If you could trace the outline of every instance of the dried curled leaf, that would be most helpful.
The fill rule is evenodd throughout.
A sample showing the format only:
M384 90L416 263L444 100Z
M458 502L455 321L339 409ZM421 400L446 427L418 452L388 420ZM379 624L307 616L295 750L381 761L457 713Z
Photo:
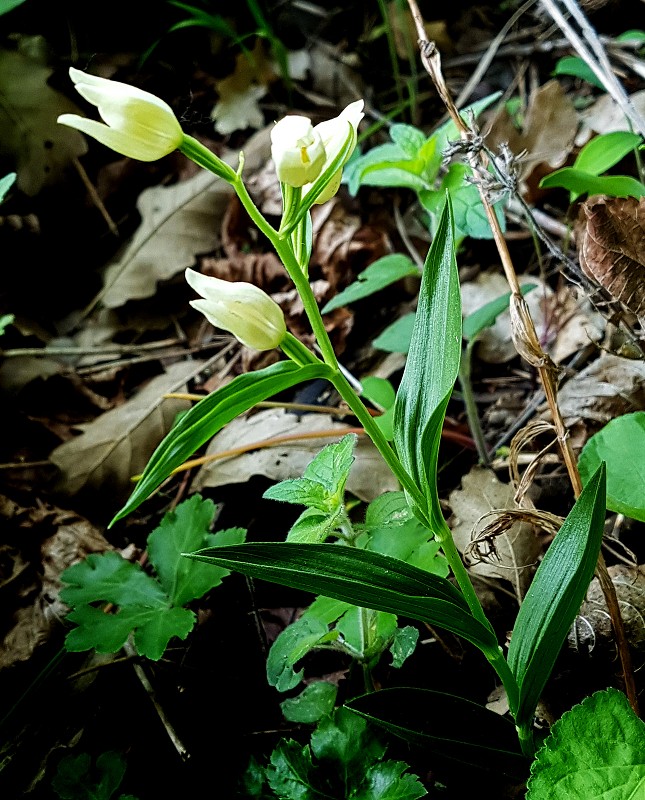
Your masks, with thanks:
M645 198L621 198L596 195L581 206L580 217L583 227L578 239L580 264L584 273L641 319L645 318Z

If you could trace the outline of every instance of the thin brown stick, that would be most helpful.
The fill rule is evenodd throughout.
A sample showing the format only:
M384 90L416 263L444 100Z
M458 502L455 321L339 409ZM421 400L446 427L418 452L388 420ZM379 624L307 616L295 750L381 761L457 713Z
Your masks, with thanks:
M568 433L557 402L556 367L542 348L528 307L522 296L516 272L496 215L481 182L477 181L479 191L512 296L510 306L514 344L519 354L538 370L552 417L558 442L576 498L582 490L582 483ZM419 38L419 45L422 63L432 80L458 131L463 142L471 147L466 147L467 157L475 178L488 167L488 159L481 147L476 145L474 133L466 124L457 110L443 77L439 52L434 44L427 40L424 25L416 0L408 0ZM618 651L621 663L626 694L635 713L639 713L636 689L630 651L614 585L607 571L604 557L600 553L596 571L610 614Z

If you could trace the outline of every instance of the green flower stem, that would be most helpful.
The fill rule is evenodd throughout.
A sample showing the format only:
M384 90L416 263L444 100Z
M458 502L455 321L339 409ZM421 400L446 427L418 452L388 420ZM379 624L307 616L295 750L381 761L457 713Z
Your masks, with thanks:
M182 142L178 149L188 158L208 171L234 185L237 179L237 175L233 168L220 159L204 145L196 139L188 135L184 134Z
M526 723L516 727L522 752L525 756L532 759L535 755L535 742L531 725Z
M345 376L339 370L329 379L357 418L368 435L404 489L413 499L417 506L424 508L425 498L410 476L404 468L395 452Z

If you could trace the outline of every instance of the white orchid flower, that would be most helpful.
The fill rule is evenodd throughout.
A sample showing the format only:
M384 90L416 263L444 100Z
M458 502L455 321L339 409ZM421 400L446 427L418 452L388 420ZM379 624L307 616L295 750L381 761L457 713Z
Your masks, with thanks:
M350 144L342 161L333 174L329 175L327 184L314 202L323 203L334 195L339 188L342 176L342 168L351 155L356 144L358 125L363 116L363 101L359 100L347 106L339 116L313 126L309 118L294 115L285 117L276 124L271 133L272 155L280 182L293 187L303 187L303 195L307 194L316 180L324 174L345 147L349 136Z
M143 161L152 161L160 159L177 149L183 143L184 135L180 125L169 105L154 95L126 84L90 75L71 67L70 76L78 92L89 102L98 107L99 113L106 124L72 114L64 114L58 117L58 122L81 131L122 155Z
M243 282L231 282L203 275L188 268L185 274L188 283L203 299L191 301L190 305L202 313L213 326L232 333L243 345L258 350L267 350L279 347L286 334L286 326L283 313L279 306L261 289L249 283Z

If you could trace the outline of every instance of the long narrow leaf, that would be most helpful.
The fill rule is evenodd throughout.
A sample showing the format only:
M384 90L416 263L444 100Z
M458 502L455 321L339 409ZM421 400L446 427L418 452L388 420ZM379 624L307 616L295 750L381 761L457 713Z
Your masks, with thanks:
M512 722L496 713L465 698L432 690L407 687L395 687L357 697L346 703L347 707L404 740L421 747L443 762L449 759L460 771L470 766L512 776L517 779L527 778L528 761L520 754L516 730Z
M114 522L124 517L140 505L170 474L225 425L257 403L297 384L308 380L329 376L330 368L323 364L299 366L290 361L282 361L258 371L241 375L228 384L209 395L195 405L177 422L152 455L141 478L129 500L114 518Z
M599 554L603 532L605 512L605 470L603 462L587 484L547 552L534 578L523 602L514 627L508 654L508 663L518 683L520 696L516 721L518 725L526 724L531 718L543 689L567 634L579 610L592 577Z
M189 557L238 571L243 574L330 597L371 609L399 614L444 628L464 638L484 650L498 647L492 633L472 617L461 594L449 581L396 559L373 552L328 544L250 543L200 550Z
M405 467L423 489L427 500L427 508L421 510L422 516L435 523L441 515L436 484L437 454L445 412L458 372L461 353L461 307L454 239L454 225L450 198L448 194L437 232L425 263L419 296L418 307L406 367L396 398L394 431L397 450Z

